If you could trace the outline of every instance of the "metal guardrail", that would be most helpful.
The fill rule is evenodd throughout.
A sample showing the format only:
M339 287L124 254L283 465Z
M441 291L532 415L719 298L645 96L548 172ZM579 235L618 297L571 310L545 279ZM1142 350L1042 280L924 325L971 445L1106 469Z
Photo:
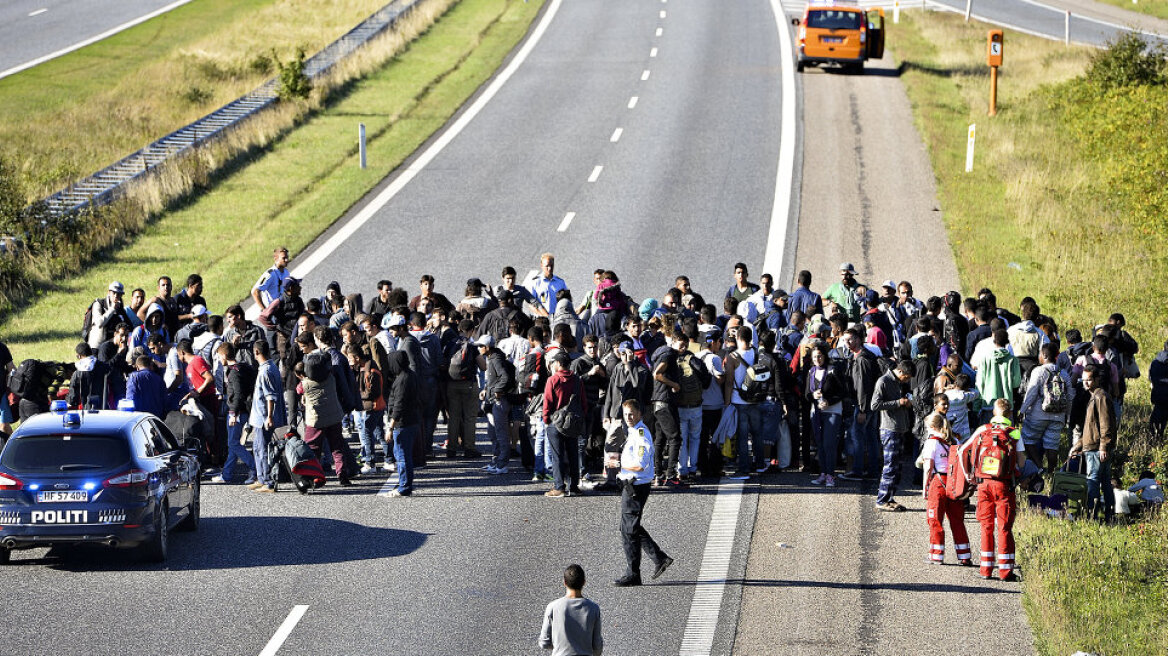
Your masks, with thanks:
M74 212L88 205L102 205L113 201L126 184L149 173L169 160L214 140L274 104L278 99L279 77L267 81L260 87L186 126L171 133L111 165L45 199L51 214L59 216ZM324 75L335 65L383 32L391 28L421 0L393 0L305 62L304 74L312 81Z

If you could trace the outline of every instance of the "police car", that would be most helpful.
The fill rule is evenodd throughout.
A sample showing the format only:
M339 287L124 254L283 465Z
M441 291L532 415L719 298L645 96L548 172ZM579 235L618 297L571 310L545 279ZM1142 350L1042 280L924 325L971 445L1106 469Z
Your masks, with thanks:
M145 560L162 563L168 555L170 529L195 531L200 515L199 463L196 456L178 443L164 424L151 414L120 410L66 411L63 402L54 402L53 411L31 417L16 430L0 453L0 564L9 562L12 550L78 544L93 544L136 549Z

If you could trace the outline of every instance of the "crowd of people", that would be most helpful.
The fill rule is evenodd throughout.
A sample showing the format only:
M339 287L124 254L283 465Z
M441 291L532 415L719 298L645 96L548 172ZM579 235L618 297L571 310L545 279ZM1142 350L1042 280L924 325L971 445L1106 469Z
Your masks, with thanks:
M1012 439L1008 456L1056 470L1066 446L1086 464L1091 511L1110 517L1116 507L1110 469L1128 381L1140 373L1134 358L1139 349L1118 312L1088 331L1061 328L1031 297L1020 300L1017 314L1000 306L989 288L967 298L954 291L920 300L909 281L858 282L853 265L841 263L838 280L817 294L808 271L799 272L790 294L765 273L754 283L744 263L735 264L729 288L706 298L680 274L659 298L631 299L612 270L596 269L589 291L575 298L545 253L536 278L520 282L513 267L504 267L496 286L471 277L457 301L438 292L432 275L421 276L416 294L382 279L370 300L330 282L320 296L307 295L290 272L288 251L280 248L252 291L259 318L250 321L239 304L214 315L207 309L200 275L191 274L178 294L164 275L152 295L136 288L127 306L120 281L87 309L68 396L72 406L114 408L121 399L164 418L174 411L194 413L213 423L206 451L221 483L240 479L259 493L273 490L264 445L287 427L299 432L344 485L380 469L399 474L394 496L409 496L416 485L415 470L434 457L477 458L476 421L485 416L490 453L484 476L520 475L549 484L548 498L619 488L630 406L652 437L652 486L678 490L703 479L750 478L780 465L808 473L812 484L832 489L842 481L879 480L875 508L895 513L904 454L920 454L921 476L930 499L931 559L943 556L942 517L958 517L943 499L949 452L995 426ZM1162 432L1168 413L1168 354L1153 363L1153 427ZM993 554L994 505L1013 505L1013 487L1005 484L982 505L983 553ZM19 398L20 417L47 410L48 398ZM998 535L999 568L1013 559L1009 536ZM970 561L969 539L956 535L959 561ZM14 414L5 397L0 414L9 433ZM999 511L998 529L1012 521ZM434 437L442 419L446 436Z

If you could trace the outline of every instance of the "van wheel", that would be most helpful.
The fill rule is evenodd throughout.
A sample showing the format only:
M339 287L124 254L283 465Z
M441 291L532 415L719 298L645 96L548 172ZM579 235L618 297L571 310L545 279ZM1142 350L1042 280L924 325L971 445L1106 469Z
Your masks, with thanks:
M169 544L168 508L164 502L155 518L154 532L149 540L140 547L140 555L144 561L155 563L165 562L168 556Z
M804 72L805 66L804 62L800 60L801 61L797 61L796 66L796 71L800 73Z

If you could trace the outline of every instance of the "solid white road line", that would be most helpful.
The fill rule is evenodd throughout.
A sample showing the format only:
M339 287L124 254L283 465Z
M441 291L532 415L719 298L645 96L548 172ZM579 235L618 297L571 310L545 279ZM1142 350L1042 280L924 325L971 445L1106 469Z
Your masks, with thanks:
M559 225L557 229L558 232L565 232L568 228L575 217L577 213L573 212L568 212L563 219Z
M48 9L46 8L43 8L33 11L28 14L28 17L34 17L38 15L42 14L48 11Z
M614 131L610 139L610 142L614 143L618 142L623 133L623 128L618 127Z
M648 80L650 76L650 70L644 70L641 77L641 80L644 81Z
M172 3L154 11L75 44L0 72L0 79L28 69L50 60L92 44L158 16L190 2L192 0L178 0ZM48 10L44 9L29 15L33 15Z
M448 129L444 132L405 170L368 204L341 226L327 241L297 264L292 273L295 278L303 279L387 204L438 156L470 123L486 106L526 60L547 30L562 4L562 0L550 0L544 15L530 36L507 66L496 76L484 91ZM248 316L253 312L258 316L258 311L253 304Z
M603 169L603 165L596 165L588 178L588 183L595 183L598 179Z
M721 486L716 496L707 535L706 542L680 650L681 656L708 656L711 652L719 619L734 542L744 487L743 480Z
M655 47L651 49L650 54L650 58L653 58L657 57L658 52L658 48Z
M769 231L762 270L781 277L793 191L796 129L796 89L793 56L793 43L789 25L779 0L770 0L779 36L781 65L781 87L782 99L779 154L774 196Z
M297 624L303 616L309 607L308 605L295 605L292 610L261 652L258 656L274 656L279 650Z
M632 96L628 104L628 109L632 109L636 106L639 99L639 97L637 96Z
M663 28L657 28L655 34L658 38L659 37L663 35Z

